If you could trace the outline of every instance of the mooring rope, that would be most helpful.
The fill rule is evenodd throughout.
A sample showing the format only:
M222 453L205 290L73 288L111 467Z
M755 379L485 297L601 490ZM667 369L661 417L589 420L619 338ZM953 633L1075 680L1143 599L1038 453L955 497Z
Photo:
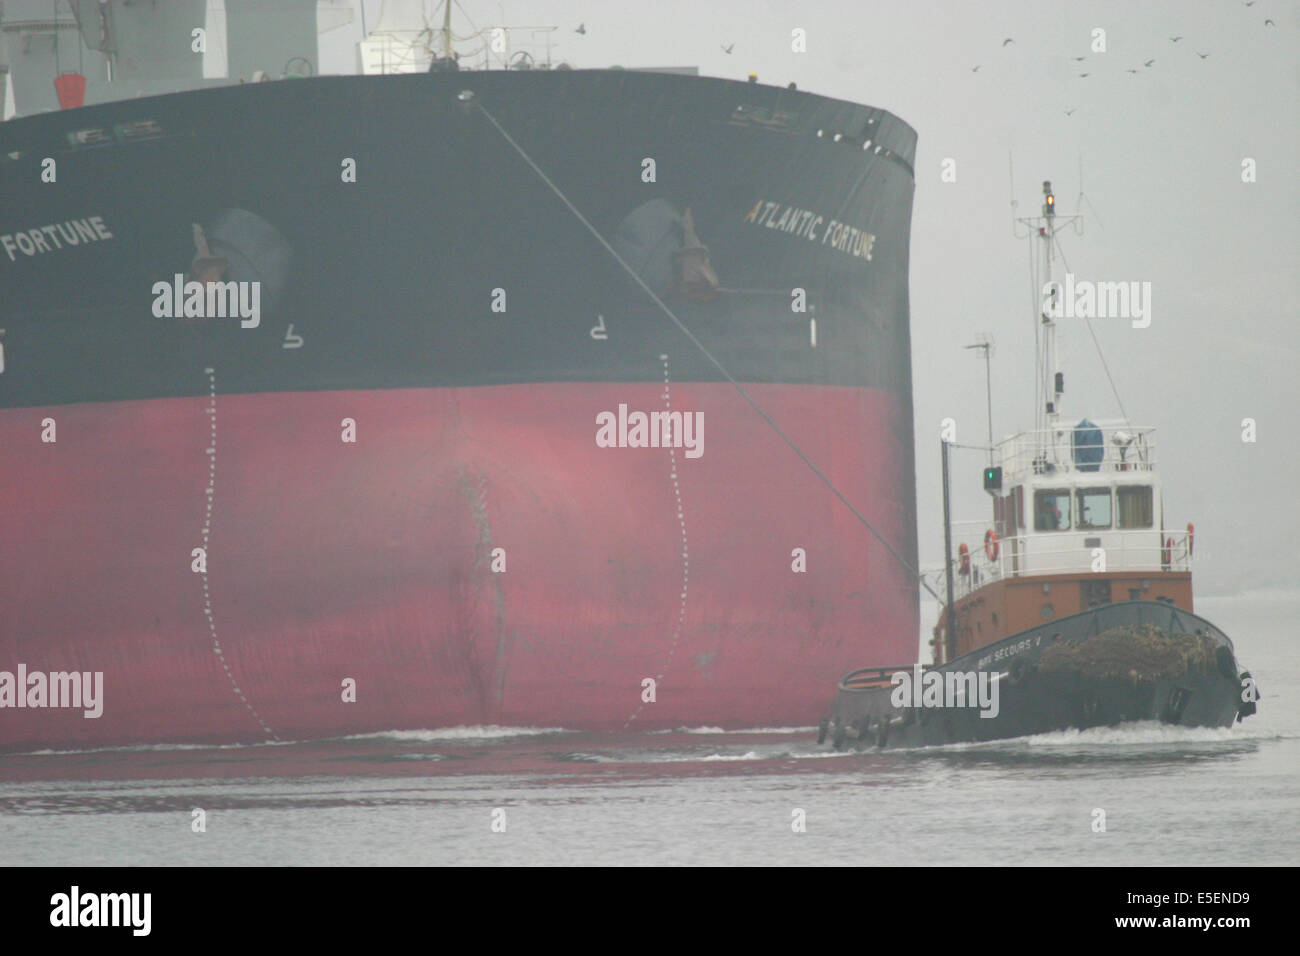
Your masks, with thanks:
M836 496L904 569L941 604L945 603L924 579L923 575L901 555L757 402L679 318L643 280L560 189L471 92L467 91L473 105L612 257L701 353L735 389L738 393L797 455L829 490ZM467 102L462 93L462 103Z

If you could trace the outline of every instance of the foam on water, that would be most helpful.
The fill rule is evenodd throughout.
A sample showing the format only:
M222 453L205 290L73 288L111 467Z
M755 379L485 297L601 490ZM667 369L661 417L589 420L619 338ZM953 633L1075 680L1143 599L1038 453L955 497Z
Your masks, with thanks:
M1070 729L1025 737L1021 741L1028 746L1076 746L1080 744L1095 744L1102 746L1212 742L1231 742L1251 739L1251 735L1236 731L1232 728L1186 727L1151 721L1142 721L1111 727L1101 727L1084 730Z
M708 726L699 727L680 727L675 729L651 731L649 733L658 734L735 735L752 735L761 734L786 735L807 734L816 732L816 726L796 727L759 727L731 730L726 730L720 727Z
M1157 721L1142 721L1122 724L1114 727L1097 727L1084 730L1070 729L1020 737L978 742L962 742L916 749L937 750L954 750L984 748L1013 747L1035 749L1094 747L1100 749L1120 747L1164 747L1170 745L1209 743L1241 743L1280 738L1286 735L1270 734L1258 735L1236 728L1187 727L1167 724Z
M562 728L510 727L494 725L482 725L420 730L395 730L346 736L334 739L343 740L390 740L408 742L429 742L455 740L465 741L514 738L566 734L575 732Z
M34 750L21 753L31 756L145 752L153 751L220 750L254 747L286 746L332 740L388 740L406 742L467 741L518 738L574 732L563 728L509 727L494 725L483 725L421 730L393 730L319 739L310 738L260 741L247 743L182 743L126 744L108 747Z
M580 751L565 754L563 759L569 762L611 764L675 764L834 758L843 758L854 754L850 751L839 751L817 746L810 735L801 740L785 744L767 745L761 748L737 748L731 753L720 747L651 750L635 747L596 752Z
M14 752L13 756L36 756L69 755L104 753L165 752L195 750L221 750L260 747L286 746L296 742L289 740L270 740L251 743L208 744L194 743L127 744L95 748L47 749Z

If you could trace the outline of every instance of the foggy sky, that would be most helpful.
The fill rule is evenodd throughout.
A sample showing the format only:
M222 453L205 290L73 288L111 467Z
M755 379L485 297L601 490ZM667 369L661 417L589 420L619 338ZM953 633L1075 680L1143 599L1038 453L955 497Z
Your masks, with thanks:
M1297 38L1300 4L1274 0L1205 2L869 2L839 0L787 3L746 0L515 0L502 4L462 1L477 25L552 24L561 27L554 56L577 67L695 65L705 75L742 79L752 70L765 81L889 109L919 131L910 277L920 553L923 566L942 563L938 428L944 416L957 419L959 442L983 443L986 434L983 361L964 348L980 331L992 334L994 438L1033 426L1033 330L1026 242L1011 236L1008 155L1012 154L1019 215L1037 214L1042 179L1053 180L1061 214L1074 212L1083 162L1085 235L1062 234L1065 261L1079 278L1152 282L1152 323L1144 330L1116 318L1092 322L1132 423L1155 426L1167 528L1197 523L1196 588L1199 596L1295 585L1300 527L1295 486L1300 477L1294 416L1300 403L1297 257L1300 234L1296 157L1300 151ZM1065 420L1120 417L1087 330L1062 321ZM988 519L992 509L979 484L980 454L968 451L955 457L954 519ZM321 35L322 72L352 72L360 21ZM1256 444L1241 442L1241 421L1249 416L1259 423ZM940 163L949 156L957 161L957 183L940 182ZM808 53L790 52L794 27L807 30ZM1107 53L1091 53L1093 27L1107 30ZM1242 184L1241 161L1256 159L1258 182ZM381 2L369 0L366 19L373 28ZM467 34L470 22L457 9L454 30Z

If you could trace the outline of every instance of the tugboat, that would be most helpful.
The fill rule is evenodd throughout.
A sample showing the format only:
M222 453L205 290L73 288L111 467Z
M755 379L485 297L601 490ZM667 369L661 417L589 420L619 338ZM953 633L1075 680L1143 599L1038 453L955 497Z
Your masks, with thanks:
M1194 612L1191 573L1195 529L1168 530L1165 525L1154 430L1120 421L1066 423L1060 410L1065 378L1059 368L1056 335L1063 286L1053 276L1058 228L1079 218L1057 215L1051 184L1045 181L1041 216L1018 219L1041 244L1044 299L1038 319L1039 428L1006 438L994 448L991 433L982 487L992 498L992 521L973 547L963 540L954 561L949 513L949 440L942 443L945 549L943 609L930 641L935 664L858 668L839 680L830 716L820 721L819 744L831 736L833 747L919 746L995 739L1148 720L1187 726L1226 727L1254 713L1259 693L1249 672L1239 667L1230 638Z

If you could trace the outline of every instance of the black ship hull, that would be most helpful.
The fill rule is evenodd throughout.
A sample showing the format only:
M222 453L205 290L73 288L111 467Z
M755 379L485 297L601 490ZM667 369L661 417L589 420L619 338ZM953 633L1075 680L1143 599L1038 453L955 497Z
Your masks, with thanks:
M916 554L907 275L915 132L886 111L758 84L612 70L338 77L240 85L40 114L0 125L0 539L0 674L102 672L105 704L98 719L0 690L0 750L160 741L260 741L470 723L577 728L790 725L815 710L827 685L859 654L899 660L918 633L917 585L742 399L697 343L707 349L912 564ZM189 287L239 286L241 312L191 308ZM586 227L588 222L695 334L688 340ZM809 573L791 571L794 550L809 549ZM652 413L665 425L649 444L644 423ZM878 622L866 644L856 622Z

